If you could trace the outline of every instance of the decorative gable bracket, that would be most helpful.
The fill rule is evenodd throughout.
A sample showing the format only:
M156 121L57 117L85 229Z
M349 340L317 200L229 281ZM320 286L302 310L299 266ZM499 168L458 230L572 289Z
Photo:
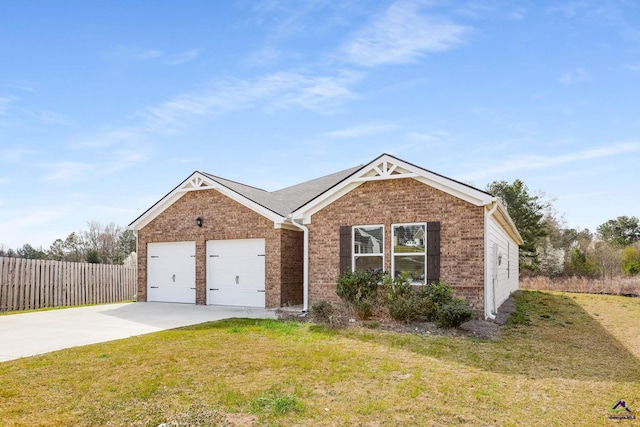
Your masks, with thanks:
M399 164L387 159L384 159L377 163L370 165L370 169L361 173L359 177L355 178L353 182L362 182L376 180L382 180L402 178L414 178L419 176L418 174L410 171L400 166Z
M201 174L196 173L179 188L179 191L188 191L213 188L210 182L200 175Z

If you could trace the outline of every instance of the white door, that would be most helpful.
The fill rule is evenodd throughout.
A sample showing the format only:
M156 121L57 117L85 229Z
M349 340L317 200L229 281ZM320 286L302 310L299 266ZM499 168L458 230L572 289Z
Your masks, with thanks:
M237 240L223 240L207 241L207 304L255 307L265 307L265 239L239 239Z
M147 289L147 301L191 303L195 303L195 242L168 242L166 243L149 243L147 248L148 256Z

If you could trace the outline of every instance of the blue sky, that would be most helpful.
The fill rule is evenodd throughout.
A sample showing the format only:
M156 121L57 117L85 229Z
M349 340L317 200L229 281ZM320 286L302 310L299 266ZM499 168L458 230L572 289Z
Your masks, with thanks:
M41 1L4 0L0 9L0 243L13 248L28 243L46 248L56 239L85 228L89 219L126 225L195 170L200 170L269 190L273 190L371 161L384 151L433 171L484 188L490 181L522 179L532 191L541 190L555 199L554 206L570 227L594 228L617 215L639 215L640 114L640 4L633 1L276 1Z

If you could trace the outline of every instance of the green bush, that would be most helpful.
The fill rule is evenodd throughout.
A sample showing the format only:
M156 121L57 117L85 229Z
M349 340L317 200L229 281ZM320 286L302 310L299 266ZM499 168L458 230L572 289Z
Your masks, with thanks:
M375 306L377 298L378 285L382 279L382 273L373 272L347 271L339 276L337 280L337 294L350 308L354 310L357 316L362 319L367 319L371 316L373 307Z
M457 328L464 323L472 319L473 313L472 309L467 305L465 301L459 298L452 298L450 301L445 303L439 307L436 316L436 323L438 327Z
M409 276L404 273L393 278L387 274L383 279L383 287L386 298L385 303L389 311L389 314L394 320L406 323L412 322L418 319L421 315L421 306L420 301L410 282Z
M450 285L441 281L421 286L417 292L421 308L421 314L427 318L427 320L432 321L436 319L439 308L453 299L453 290Z
M634 276L640 273L640 254L637 248L633 246L628 246L622 250L621 254L622 266L623 273L628 276Z

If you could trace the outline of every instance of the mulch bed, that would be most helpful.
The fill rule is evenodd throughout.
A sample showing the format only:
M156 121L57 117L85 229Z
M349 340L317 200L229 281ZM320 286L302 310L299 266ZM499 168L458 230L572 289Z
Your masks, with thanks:
M409 333L426 336L469 337L487 340L495 339L515 309L515 301L511 296L499 309L496 318L492 320L486 320L476 319L466 322L457 329L438 328L434 322L414 322L407 324L396 322L381 310L375 311L370 319L364 321L353 318L346 312L338 312L332 324L336 327L357 328L361 327L402 333ZM294 320L304 322L312 322L313 318L305 313L293 312L281 310L279 314L280 319Z

